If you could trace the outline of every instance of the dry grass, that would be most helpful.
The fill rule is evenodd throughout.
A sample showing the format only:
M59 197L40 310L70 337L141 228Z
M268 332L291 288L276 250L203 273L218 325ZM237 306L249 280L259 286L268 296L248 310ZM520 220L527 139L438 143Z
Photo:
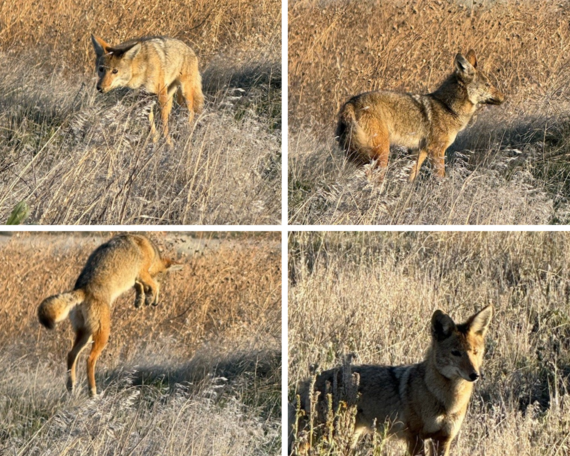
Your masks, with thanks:
M426 233L295 233L290 236L289 341L289 387L291 400L298 382L310 376L312 366L318 372L341 364L344 355L356 355L356 364L367 363L395 365L415 363L421 360L429 343L429 323L432 313L439 308L461 321L488 303L492 303L496 310L487 339L487 351L483 368L486 376L477 385L462 430L451 451L455 455L560 455L569 453L568 428L570 424L570 270L566 253L570 248L570 234L529 232L515 233L438 232ZM396 441L378 442L375 454L370 441L363 441L359 454L402 455L402 449Z
M141 1L101 3L80 3L70 0L44 2L39 6L34 2L13 0L0 5L0 51L4 64L0 73L1 108L0 123L0 220L5 220L18 202L25 201L29 208L28 223L41 224L274 224L280 221L281 129L280 1L271 0L245 5L238 0L226 2L179 1L162 4ZM162 140L156 146L150 140L147 116L156 98L123 90L100 96L94 89L94 56L89 33L99 34L112 43L142 35L167 35L182 39L195 50L199 58L206 98L206 112L189 128L185 109L175 107L170 120L175 146L171 151Z
M111 235L60 233L56 235L17 234L0 245L0 260L5 266L0 272L2 299L0 306L0 362L4 369L0 381L0 450L0 454L57 455L159 454L163 455L280 454L281 288L279 235L153 234L159 243L186 265L185 270L166 276L162 282L162 303L157 307L134 308L134 292L118 299L113 308L111 338L98 363L96 375L101 395L88 400L83 356L78 368L78 394L70 397L65 390L65 356L72 342L72 332L68 321L61 323L52 333L39 326L36 314L37 307L43 298L71 287L89 252Z
M295 224L530 224L567 223L569 219L568 114L570 32L564 19L568 10L568 4L551 1L537 3L528 1L478 2L471 9L471 2L425 0L324 2L316 0L298 0L290 3L289 16L290 31L289 40L290 122L292 126L289 147L290 166L289 181L290 221ZM432 92L451 70L455 53L475 49L483 69L508 98L504 106L483 108L448 152L448 179L440 184L433 182L427 166L417 184L409 186L405 180L411 166L411 156L400 150L393 151L385 190L382 194L368 183L363 172L346 162L334 139L336 115L343 102L352 95L366 91L387 89L423 93Z

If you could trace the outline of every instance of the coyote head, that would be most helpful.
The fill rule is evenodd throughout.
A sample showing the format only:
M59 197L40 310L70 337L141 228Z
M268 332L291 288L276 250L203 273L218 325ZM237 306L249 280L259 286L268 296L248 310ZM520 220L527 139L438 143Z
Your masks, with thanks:
M125 87L132 78L132 61L141 49L141 43L135 41L128 42L114 48L100 38L92 35L92 41L96 55L96 70L99 77L97 88L99 92L104 93L119 87Z
M432 316L431 328L433 341L432 346L436 368L443 376L451 380L461 378L470 382L475 382L480 378L484 349L484 338L492 317L493 309L491 304L469 318L465 323L456 325L450 317L438 309Z
M475 105L480 104L501 104L504 100L504 94L490 83L488 79L481 71L477 70L477 60L474 51L470 50L467 55L457 54L455 60L455 73L458 79L466 86L468 100Z
M161 257L153 262L150 267L149 272L152 276L160 276L166 273L171 272L178 271L183 269L184 265L168 258Z

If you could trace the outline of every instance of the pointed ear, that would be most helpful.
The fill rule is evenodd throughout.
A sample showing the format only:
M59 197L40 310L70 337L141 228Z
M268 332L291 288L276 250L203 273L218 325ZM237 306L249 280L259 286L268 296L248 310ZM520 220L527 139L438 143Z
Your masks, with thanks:
M471 50L469 50L466 56L466 58L471 65L476 69L477 67L477 60L475 54L475 53L472 48Z
M457 54L455 60L455 64L456 70L459 75L464 78L471 79L475 75L476 71L474 66L461 54Z
M114 47L109 48L108 51L111 52L118 57L122 58L126 58L127 60L131 60L137 55L141 48L140 42L133 42L121 45Z
M184 265L180 263L171 260L167 258L165 258L162 260L166 270L166 272L171 272L181 270L183 269Z
M432 328L432 336L438 341L444 340L450 336L456 328L455 324L451 318L440 310L436 310L433 315L431 320Z
M468 331L484 337L487 331L493 315L493 305L489 305L484 308L474 315L470 317L466 324Z
M92 34L91 38L97 58L107 53L110 47L111 46L102 39Z

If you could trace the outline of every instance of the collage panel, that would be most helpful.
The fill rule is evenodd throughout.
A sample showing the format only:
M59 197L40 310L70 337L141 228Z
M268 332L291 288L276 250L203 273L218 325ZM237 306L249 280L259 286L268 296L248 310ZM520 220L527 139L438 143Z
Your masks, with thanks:
M280 455L281 447L281 232L196 232L81 232L3 232L0 236L0 284L0 366L0 455L222 455Z
M537 225L569 224L568 102L570 98L569 61L570 30L566 24L570 5L566 2L544 1L385 0L346 1L290 0L289 5L289 127L288 154L289 222L294 225Z
M265 0L261 2L189 0L174 0L160 4L143 0L98 2L66 0L6 0L0 3L0 164L0 224L67 225L276 225L281 223L281 0Z
M289 237L288 360L288 405L289 455L419 455L430 449L437 455L517 455L524 456L565 454L569 451L570 399L570 270L569 266L570 232L333 232L292 232Z

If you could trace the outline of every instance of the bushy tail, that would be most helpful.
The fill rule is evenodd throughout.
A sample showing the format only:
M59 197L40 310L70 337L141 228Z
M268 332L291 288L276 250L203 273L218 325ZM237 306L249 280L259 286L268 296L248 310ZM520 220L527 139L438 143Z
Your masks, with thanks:
M193 99L194 107L194 112L198 114L202 112L204 104L204 96L202 90L201 76L198 72L197 80L195 81L194 100Z
M55 329L55 324L66 319L71 309L85 300L85 292L81 289L77 289L72 291L63 293L46 298L40 305L38 309L38 317L41 324L49 329Z
M369 160L366 151L368 147L367 135L357 122L353 105L350 99L341 109L336 130L336 136L340 146L351 160L358 162L367 163Z

